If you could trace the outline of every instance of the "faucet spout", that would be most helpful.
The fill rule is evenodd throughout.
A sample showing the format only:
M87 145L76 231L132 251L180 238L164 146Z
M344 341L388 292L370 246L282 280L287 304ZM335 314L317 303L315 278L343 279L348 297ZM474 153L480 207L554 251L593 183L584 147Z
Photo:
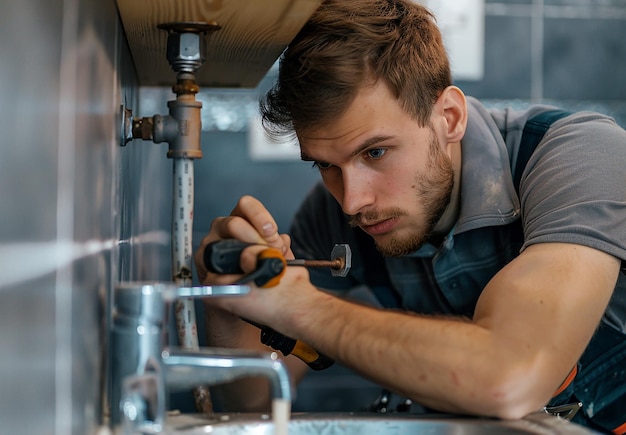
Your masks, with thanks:
M184 391L199 385L215 385L232 381L241 378L260 375L265 377L270 381L273 399L280 399L291 402L291 385L289 375L285 365L277 357L275 353L269 354L236 349L230 349L210 348L210 349L197 351L182 349L166 349L161 353L162 367L167 390L174 392L178 390Z
M180 298L210 297L249 293L250 287L241 285L185 287L178 286L173 283L123 283L115 288L114 313L111 331L110 387L110 421L113 428L121 424L126 434L145 433L162 433L166 418L167 401L168 393L188 390L202 386L215 385L246 377L263 376L271 382L273 414L276 421L284 425L288 415L292 397L290 378L286 367L276 354L236 349L208 348L203 349L165 348L164 329L166 306Z

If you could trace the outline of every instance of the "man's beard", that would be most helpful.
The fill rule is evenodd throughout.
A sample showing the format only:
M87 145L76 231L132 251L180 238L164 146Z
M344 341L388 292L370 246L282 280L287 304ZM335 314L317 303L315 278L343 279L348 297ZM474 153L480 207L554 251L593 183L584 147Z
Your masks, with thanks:
M441 150L434 131L431 125L429 152L425 174L419 174L415 175L416 191L416 201L422 206L424 225L414 225L409 229L410 233L404 237L392 236L384 241L374 240L377 248L384 256L401 256L409 254L420 248L433 234L433 230L450 203L454 182L454 172L451 160ZM349 217L350 226L358 227L360 222L379 222L383 220L407 215L406 211L398 207L394 207L383 211L372 210Z

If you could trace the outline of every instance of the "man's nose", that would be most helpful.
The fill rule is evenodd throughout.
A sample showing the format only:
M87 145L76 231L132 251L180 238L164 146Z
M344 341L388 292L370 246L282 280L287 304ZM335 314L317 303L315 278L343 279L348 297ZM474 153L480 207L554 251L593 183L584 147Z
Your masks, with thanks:
M371 205L373 202L374 194L372 182L365 174L352 170L344 170L342 178L343 189L342 196L342 208L344 212L349 215L355 215L365 207Z

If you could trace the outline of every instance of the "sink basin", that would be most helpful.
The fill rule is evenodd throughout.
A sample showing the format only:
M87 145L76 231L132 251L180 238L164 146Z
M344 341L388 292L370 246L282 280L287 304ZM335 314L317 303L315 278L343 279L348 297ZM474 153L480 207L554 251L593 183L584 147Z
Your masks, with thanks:
M432 435L449 434L459 435L466 434L565 434L580 435L594 433L580 426L542 412L538 412L518 421L505 421L492 419L431 415L352 413L331 414L313 413L293 414L288 426L288 434L293 435L366 435L370 434L403 435L426 434ZM183 414L168 416L166 433L185 435L199 435L209 433L213 435L266 435L274 434L274 425L269 415L249 414L229 414L205 416Z

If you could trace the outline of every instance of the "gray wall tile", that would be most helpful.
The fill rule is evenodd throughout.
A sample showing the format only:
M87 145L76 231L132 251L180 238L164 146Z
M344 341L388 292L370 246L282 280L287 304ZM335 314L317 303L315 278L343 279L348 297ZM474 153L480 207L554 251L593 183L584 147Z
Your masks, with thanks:
M563 19L555 18L545 20L544 71L544 97L554 99L568 99L603 100L626 99L626 20L618 19Z
M468 94L483 98L520 99L528 99L531 95L531 21L529 17L507 16L485 16L485 71L484 78L479 81L459 81L455 83Z

